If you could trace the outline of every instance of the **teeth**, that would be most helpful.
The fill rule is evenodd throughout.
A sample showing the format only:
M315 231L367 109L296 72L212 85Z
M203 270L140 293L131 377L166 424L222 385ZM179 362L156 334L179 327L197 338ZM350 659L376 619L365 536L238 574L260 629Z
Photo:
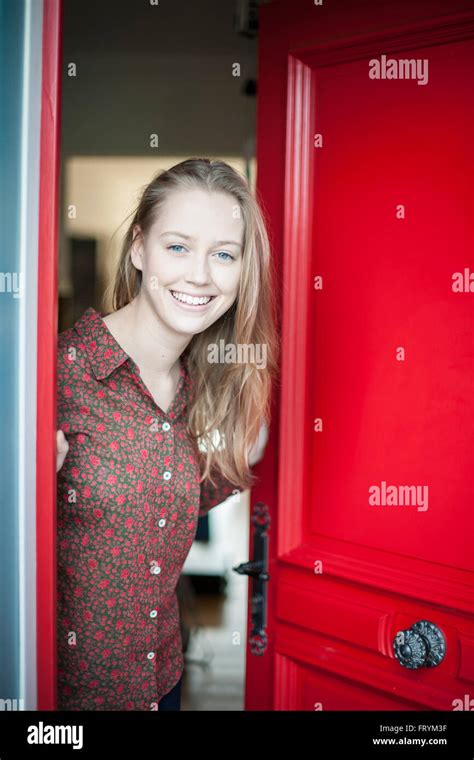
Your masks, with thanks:
M209 297L192 297L188 295L175 291L171 291L172 294L176 299L181 301L190 305L201 305L206 304L212 299Z

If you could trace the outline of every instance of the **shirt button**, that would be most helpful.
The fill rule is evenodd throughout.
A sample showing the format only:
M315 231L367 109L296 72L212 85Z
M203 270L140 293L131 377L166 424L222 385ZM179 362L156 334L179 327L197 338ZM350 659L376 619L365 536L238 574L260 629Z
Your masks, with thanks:
M152 659L154 658L155 654L154 652L149 652L147 656L147 658L151 660Z
M163 475L163 477L165 480L169 480L171 477L171 472L169 471L165 471Z
M156 574L156 575L160 573L161 571L161 567L159 566L153 566L150 571L152 574Z
M156 618L157 614L157 611L156 610L152 610L151 612L150 610L150 617L152 618Z
M169 431L171 427L171 426L168 422L164 422L162 426L162 430L165 431Z
M159 527L163 527L166 523L166 519L165 518L161 518L158 523Z

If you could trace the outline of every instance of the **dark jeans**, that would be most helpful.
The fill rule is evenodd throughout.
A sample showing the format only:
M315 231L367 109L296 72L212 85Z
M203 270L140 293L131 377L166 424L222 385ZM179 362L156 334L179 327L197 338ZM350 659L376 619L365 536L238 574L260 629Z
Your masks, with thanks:
M164 710L175 711L179 711L181 706L181 693L182 675L181 677L175 686L166 694L162 697L158 704L158 710L160 711Z

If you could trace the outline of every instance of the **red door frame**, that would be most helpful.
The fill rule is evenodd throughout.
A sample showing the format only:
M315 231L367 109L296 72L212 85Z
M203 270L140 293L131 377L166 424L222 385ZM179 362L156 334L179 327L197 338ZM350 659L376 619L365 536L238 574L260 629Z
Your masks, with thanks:
M56 710L56 479L55 460L56 438L56 353L58 320L57 309L58 275L57 269L58 253L58 225L60 158L62 17L62 0L43 0L41 112L39 203L37 350L37 415L36 438L36 549L37 654L37 710Z

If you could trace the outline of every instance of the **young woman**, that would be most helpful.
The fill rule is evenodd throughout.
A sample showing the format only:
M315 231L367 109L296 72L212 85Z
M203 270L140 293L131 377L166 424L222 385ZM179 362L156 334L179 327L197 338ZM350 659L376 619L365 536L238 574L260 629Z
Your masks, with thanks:
M58 491L58 708L65 710L143 710L178 709L183 664L176 585L196 532L198 517L255 481L250 468L260 458L270 416L271 386L277 372L275 285L264 218L244 179L224 162L191 158L158 175L145 189L124 240L113 290L113 312L106 314L90 308L58 340L58 420L57 447Z

